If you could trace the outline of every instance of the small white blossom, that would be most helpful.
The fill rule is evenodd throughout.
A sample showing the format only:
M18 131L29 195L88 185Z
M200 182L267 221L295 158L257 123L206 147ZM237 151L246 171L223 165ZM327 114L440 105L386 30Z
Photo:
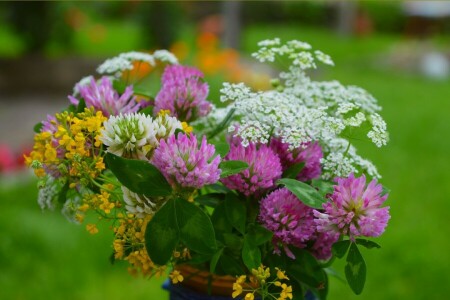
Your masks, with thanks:
M252 57L256 58L258 61L262 62L266 62L266 61L270 62L274 62L275 60L275 56L276 52L271 48L262 47L264 48L260 48L257 52L252 53Z
M308 43L296 40L292 40L287 42L287 46L295 49L304 50L308 50L312 49L312 46Z
M293 60L293 65L299 66L302 70L314 68L316 68L316 66L314 62L314 58L310 52L301 52L297 53L290 53L289 58Z
M153 53L153 57L158 60L164 62L171 64L178 64L178 60L176 56L172 53L169 51L163 49L161 50L157 50Z
M344 124L347 126L358 127L366 120L364 113L360 112L358 112L355 116L348 118L344 120Z
M132 51L130 52L122 53L118 56L125 59L129 61L138 61L145 62L153 66L155 65L155 58L150 54L142 52Z
M372 130L368 132L367 136L379 147L383 146L387 144L389 137L385 127L387 127L385 122L379 114L375 113L370 116L370 117L372 125Z
M132 62L125 58L119 56L109 59L108 59L97 68L97 73L102 74L114 74L114 76L119 77L121 76L122 72L128 70L132 70L133 66Z
M314 53L317 59L318 60L323 63L329 65L334 66L334 63L330 56L326 54L319 50L315 50Z
M246 84L243 83L233 84L225 82L224 84L223 82L223 87L220 91L221 94L220 99L221 102L231 101L235 102L240 100L244 98L247 98L252 94L250 88L244 85Z
M260 47L270 47L275 46L280 44L280 40L279 38L275 38L273 39L269 39L258 42L257 46L258 45Z
M61 186L57 180L50 176L47 176L45 182L39 187L38 196L38 203L42 210L48 209L50 210L54 210L56 206L58 200L58 196L61 188Z

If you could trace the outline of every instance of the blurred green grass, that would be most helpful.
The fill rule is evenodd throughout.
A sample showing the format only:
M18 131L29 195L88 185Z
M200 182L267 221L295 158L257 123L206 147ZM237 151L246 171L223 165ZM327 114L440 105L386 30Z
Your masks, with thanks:
M382 113L388 124L391 140L387 147L379 149L368 143L358 143L360 154L373 160L383 177L381 182L391 189L387 203L391 208L392 218L385 234L376 241L383 245L381 249L364 251L368 272L365 290L361 296L354 296L348 287L335 279L331 279L330 299L445 299L450 293L447 276L450 259L448 254L450 229L446 221L450 205L447 199L450 193L449 155L448 157L450 125L448 121L450 86L448 81L435 81L394 70L381 68L378 63L392 46L399 42L399 38L394 36L375 36L363 39L339 38L328 32L317 29L259 25L247 28L243 35L243 52L248 53L254 49L257 41L275 36L285 39L295 38L310 42L314 47L332 55L337 66L333 68L323 68L315 75L321 79L336 79L346 84L358 85L366 89L376 97L384 109ZM83 227L68 223L59 213L42 212L35 201L37 192L34 182L0 189L0 233L0 283L2 299L103 299L167 299L167 294L160 289L161 281L136 279L128 275L125 264L110 265L108 259L111 252L112 235L104 232L96 236L89 235ZM338 272L343 273L343 262L338 262L335 266Z

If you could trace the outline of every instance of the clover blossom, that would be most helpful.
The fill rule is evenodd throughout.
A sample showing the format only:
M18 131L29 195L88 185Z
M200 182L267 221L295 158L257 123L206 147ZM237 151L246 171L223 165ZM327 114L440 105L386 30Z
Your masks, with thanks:
M247 196L267 190L275 185L275 181L281 177L282 172L282 168L279 157L266 145L257 145L251 142L246 148L241 144L231 144L229 152L225 158L225 160L239 160L248 163L249 167L237 174L226 177L221 180L225 186L231 189L235 189Z
M189 135L178 133L178 136L172 135L166 140L161 139L159 147L155 151L153 157L152 162L163 174L169 182L173 185L186 188L200 188L208 184L216 183L219 179L221 170L218 167L220 160L220 156L213 157L215 153L215 146L207 143L205 135L203 137L200 145L198 145L197 139L194 134Z
M212 108L211 102L205 101L209 91L208 83L203 82L203 74L196 68L178 65L173 65L165 68L162 78L162 87L155 99L155 107L154 111L158 112L162 110L168 110L179 119L185 121L189 122L204 116L208 114Z
M101 78L99 84L92 78L89 85L78 86L79 93L84 100L87 107L93 107L97 110L102 111L105 116L116 115L120 113L132 113L137 112L140 108L140 104L136 102L136 97L133 96L133 90L132 86L128 86L123 94L120 96L113 87L111 80L105 76ZM79 100L72 96L68 96L71 103L78 106Z
M155 136L153 121L151 117L138 113L124 115L112 116L104 123L105 128L101 133L102 135L100 139L107 147L108 145L107 151L116 155L132 158L146 159L146 155L151 148L150 139Z
M151 198L144 195L140 195L135 193L131 191L126 187L122 186L123 199L125 203L125 207L128 212L132 214L136 215L137 218L144 218L149 215L153 215L164 203L163 197Z
M305 163L302 169L296 178L301 181L307 181L318 178L321 174L321 167L320 162L323 157L322 149L320 145L316 142L312 143L307 143L302 147L295 148L291 150L289 148L289 144L283 143L280 139L274 138L270 140L270 146L273 151L280 157L280 161L283 168L283 172L293 165L300 163Z
M389 212L389 207L380 207L387 198L388 194L382 195L382 186L374 179L366 186L366 179L364 175L356 179L352 172L348 178L338 178L329 202L323 204L324 213L314 210L318 232L324 232L333 231L344 235L348 235L350 239L354 239L359 236L376 237L383 233L390 217Z
M291 245L298 248L305 248L308 241L311 240L315 233L315 227L313 209L305 205L293 194L287 188L282 188L271 193L260 202L261 208L259 218L260 222L268 229L274 233L273 238L273 242L275 246L275 252L280 252L278 245L281 243L287 255L294 259L294 256L287 246Z

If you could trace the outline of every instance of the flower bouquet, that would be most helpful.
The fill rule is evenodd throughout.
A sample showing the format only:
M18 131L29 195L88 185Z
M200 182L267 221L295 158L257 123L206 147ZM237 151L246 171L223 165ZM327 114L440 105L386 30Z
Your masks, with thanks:
M192 290L247 299L301 299L305 296L325 299L328 291L328 275L334 273L330 267L334 260L346 257L345 276L350 287L356 294L362 293L367 269L359 248L379 248L378 244L365 238L381 236L390 217L387 207L382 207L388 192L376 181L380 176L372 163L358 155L351 141L365 137L379 147L387 144L386 124L378 113L381 109L370 94L357 86L343 86L338 81L318 82L308 77L308 70L316 68L316 64L334 65L331 57L303 42L272 40L260 41L258 51L252 55L261 62L278 62L288 66L272 83L273 88L266 91L254 91L243 83L224 83L219 101L214 105L207 100L209 89L202 73L196 68L180 65L174 55L164 49L149 53L129 52L106 61L96 69L101 77L87 77L75 85L68 108L37 125L34 148L26 160L39 178L39 204L44 209L61 208L64 215L71 221L84 224L90 233L98 234L97 222L108 222L114 234L112 245L112 260L126 260L130 266L129 271L148 277L164 275L168 270L172 288L181 285L187 297L174 299L193 299ZM213 284L228 277L228 286L218 291ZM201 274L204 280L200 287L188 284Z

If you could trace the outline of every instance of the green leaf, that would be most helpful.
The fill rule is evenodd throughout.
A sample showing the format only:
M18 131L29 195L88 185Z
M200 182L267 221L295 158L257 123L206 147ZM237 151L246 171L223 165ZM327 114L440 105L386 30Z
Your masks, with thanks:
M224 248L220 248L213 256L210 262L210 273L215 273L215 270L218 262L223 252Z
M230 189L229 189L223 185L218 183L215 184L207 185L204 187L207 191L212 190L218 193L225 194L230 192Z
M332 247L332 254L338 258L343 258L347 252L348 249L350 245L350 240L344 240L342 241L341 241L334 243Z
M259 246L263 244L272 240L273 234L270 230L267 229L260 225L255 224L251 224L248 228L246 233L245 238L250 243L256 246Z
M314 289L318 289L324 286L326 282L326 275L320 265L314 257L309 252L305 250L292 247L291 250L295 256L295 263L289 258L286 266L286 270L292 277Z
M66 202L67 198L67 194L69 190L69 182L67 181L62 187L58 195L58 203L63 204Z
M224 245L233 250L241 250L243 246L243 238L231 233L223 233Z
M126 87L127 87L125 82L118 80L114 80L113 83L113 88L120 94L121 94L125 91Z
M84 99L80 99L82 100L79 100L79 102L76 108L76 113L80 113L84 112L85 108L86 108L86 104Z
M136 87L133 88L134 94L142 96L153 99L153 95L152 97L151 92L142 88Z
M297 163L291 166L283 172L282 178L290 178L295 179L302 169L304 168L305 164L304 162L299 162L301 163Z
M225 203L226 215L230 224L235 228L242 234L245 234L246 220L247 210L245 204L235 195L231 193L226 195L224 202Z
M384 186L382 188L381 196L385 195L391 192L392 191L388 188Z
M226 142L215 142L213 141L212 143L215 147L215 153L219 155L220 155L221 158L224 158L228 153L230 149L230 145Z
M209 135L207 138L209 140L224 130L228 126L231 121L235 111L235 108L232 108L225 117L222 121L222 122L217 125Z
M375 242L369 240L363 239L356 239L356 243L368 249L377 248L381 248L381 246Z
M257 269L261 264L261 252L258 246L256 246L251 243L246 239L244 239L244 244L242 250L242 258L244 263L248 269L248 270Z
M320 194L324 197L328 194L332 194L334 190L334 183L329 181L323 180L314 179L311 183L312 185L313 186L318 189Z
M140 110L139 112L147 116L151 116L151 117L153 116L153 112L154 106L150 105Z
M194 199L194 201L202 205L204 205L210 207L216 207L222 202L224 198L224 194L220 193L209 193L211 194L201 195Z
M220 237L222 233L230 233L232 230L232 226L227 217L225 205L225 201L223 202L222 202L215 208L213 213L211 217L211 220L213 224L214 229L218 237Z
M315 189L309 185L300 181L294 179L284 178L277 181L277 184L285 185L287 189L297 196L298 199L306 205L313 208L322 209L322 204L326 202L323 196Z
M219 165L219 167L222 171L220 176L221 178L228 177L228 176L236 174L248 168L249 166L246 162L235 160L231 160L227 161L222 161Z
M179 133L184 134L186 133L182 130L183 129L178 128L174 130L176 131L174 133L176 139L178 139L178 137Z
M154 166L146 161L123 158L107 152L105 160L109 168L123 185L135 193L141 194L152 197L159 196L169 196L172 192L172 188L160 171Z
M174 249L178 245L180 238L176 217L176 211L175 200L171 199L163 206L155 214L147 225L145 235L145 244L147 252L153 262L159 265L165 265L172 256Z
M194 264L201 265L207 262L211 261L212 257L210 254L202 254L193 252L192 251L191 256L193 258L189 259L189 264Z
M218 263L223 271L226 275L236 276L239 275L246 274L246 272L242 265L234 258L228 254L224 252L220 258Z
M43 127L43 123L42 122L38 122L40 123L35 124L33 128L34 132L36 133L40 133Z
M180 238L185 243L188 248L197 252L205 254L214 253L217 248L214 229L210 219L204 211L194 204L182 199L177 199L175 202L176 219L180 234Z
M347 281L355 294L360 295L364 287L366 276L366 267L365 262L356 244L352 242L347 256L347 263L345 267L345 273Z

